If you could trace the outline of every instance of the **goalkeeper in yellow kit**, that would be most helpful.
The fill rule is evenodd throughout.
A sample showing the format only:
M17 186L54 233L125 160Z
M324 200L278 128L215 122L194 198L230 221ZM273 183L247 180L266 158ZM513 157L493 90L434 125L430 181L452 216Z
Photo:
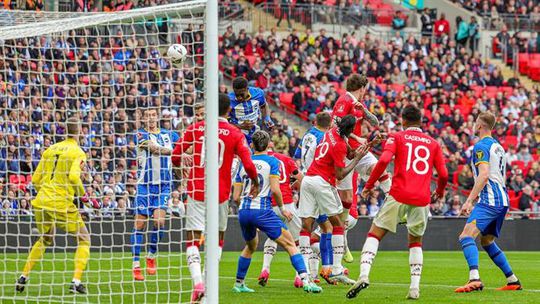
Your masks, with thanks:
M46 250L47 246L52 245L56 227L60 228L68 233L77 237L78 245L75 255L75 268L73 278L69 290L73 293L86 294L86 289L81 282L82 274L87 264L90 252L90 235L81 217L78 209L73 202L75 196L79 197L84 203L88 203L81 176L86 164L86 155L79 146L79 126L78 119L72 117L68 119L67 124L68 138L47 148L43 154L38 166L32 177L32 183L38 193L32 204L35 220L40 237L33 245L21 275L16 284L16 290L22 293L28 280L29 273L37 262L41 260Z

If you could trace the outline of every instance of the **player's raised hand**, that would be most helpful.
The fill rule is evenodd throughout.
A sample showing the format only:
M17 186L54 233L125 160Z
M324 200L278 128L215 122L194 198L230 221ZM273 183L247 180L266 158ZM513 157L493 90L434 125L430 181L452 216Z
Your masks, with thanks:
M442 197L440 196L439 195L436 191L434 191L431 196L431 203L438 203L439 201Z
M250 121L243 121L242 123L238 125L240 129L246 130L250 130L253 129L254 125L254 123Z
M386 133L379 132L371 142L371 146L375 146L378 145L388 137L388 134Z
M280 209L281 213L287 220L287 221L291 221L293 217L292 213L289 211L284 209Z
M366 199L372 196L373 190L371 189L364 188L361 194L361 197L364 199Z

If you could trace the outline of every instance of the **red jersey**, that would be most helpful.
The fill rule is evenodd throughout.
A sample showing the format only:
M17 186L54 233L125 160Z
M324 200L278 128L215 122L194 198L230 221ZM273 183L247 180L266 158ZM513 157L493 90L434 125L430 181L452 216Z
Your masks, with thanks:
M246 143L245 137L239 129L220 118L219 123L219 139L218 144L219 152L219 200L220 204L228 201L230 195L232 179L231 168L235 154L239 156L250 178L257 178L256 169L251 159L251 153ZM188 195L193 199L201 202L205 200L204 194L205 188L205 151L204 147L205 127L205 122L203 121L192 125L187 128L182 138L177 141L173 152L172 161L175 166L181 165L181 156L189 147L193 146L193 164L189 173L187 188Z
M438 182L437 193L442 196L448 179L448 174L442 152L442 150L438 142L418 128L408 128L407 130L395 133L390 135L384 147L383 153L373 171L365 187L368 189L372 189L394 155L394 175L392 179L392 185L389 193L399 202L405 204L419 206L427 206L430 202L430 186L433 173L433 166L437 170L438 176Z
M347 115L354 115L356 119L356 124L353 132L356 136L360 138L362 134L362 125L364 114L362 110L356 109L354 105L355 99L351 94L347 92L339 97L334 106L332 114L332 121L336 122L340 119ZM357 149L361 144L353 138L349 138L349 144L352 149Z
M306 174L308 176L320 176L334 187L336 184L336 180L335 167L344 168L345 166L345 159L347 155L347 142L338 133L337 127L334 127L325 133L323 140L321 142L317 147L315 151L314 158Z
M290 178L294 171L298 172L298 168L294 160L288 156L275 152L269 151L268 155L276 157L278 159L280 166L280 188L282 195L283 200L283 204L293 204L293 192L291 188L290 182ZM272 206L277 206L277 205L272 196Z

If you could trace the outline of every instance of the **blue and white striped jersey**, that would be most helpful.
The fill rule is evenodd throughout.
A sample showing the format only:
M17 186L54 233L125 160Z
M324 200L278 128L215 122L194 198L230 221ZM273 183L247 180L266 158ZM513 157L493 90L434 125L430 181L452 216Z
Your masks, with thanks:
M251 97L248 101L242 102L237 102L234 92L230 92L229 95L231 103L230 122L234 124L240 124L245 121L250 121L256 125L258 122L261 113L260 108L266 105L265 94L263 90L259 88L253 87L248 87L248 91Z
M497 207L509 207L509 199L505 185L506 177L506 161L505 152L502 146L492 137L485 137L476 143L473 149L473 154L471 160L471 166L476 180L479 173L478 165L482 163L485 163L489 165L489 180L485 187L481 190L478 203L484 204Z
M160 131L156 133L152 133L144 129L139 129L136 138L137 151L138 171L137 173L138 185L142 186L149 185L169 184L173 181L171 155L152 155L148 149L139 148L139 145L147 141L150 141L161 146L172 150L174 147L174 143L180 138L176 132L165 129L160 129Z
M296 159L300 159L303 172L307 170L313 161L316 148L323 139L325 132L313 126L305 133L296 149L294 157Z
M270 178L272 177L280 179L280 163L275 157L264 154L257 154L252 156L253 162L257 170L259 181L259 189L260 191L257 197L253 198L249 196L251 189L251 180L247 174L243 165L241 164L235 179L235 183L243 183L243 191L241 197L241 201L240 210L245 209L251 209L272 210L272 193L270 189Z

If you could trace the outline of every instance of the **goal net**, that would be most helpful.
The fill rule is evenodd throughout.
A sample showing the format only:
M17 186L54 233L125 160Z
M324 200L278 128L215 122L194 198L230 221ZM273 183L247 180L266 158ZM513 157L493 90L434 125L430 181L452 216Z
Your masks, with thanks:
M144 281L135 281L132 272L134 219L137 212L140 185L145 182L143 167L154 164L164 170L171 157L164 154L145 162L142 156L159 153L140 146L146 137L153 138L149 133L141 134L141 129L149 131L145 110L157 107L158 126L180 135L195 119L194 114L197 104L204 104L205 78L205 1L198 0L112 13L69 13L10 11L0 10L0 197L2 205L0 220L0 302L38 303L188 303L193 288L185 257L184 208L187 161L173 173L170 191L163 190L167 181L166 174L157 169L160 189L156 199L147 193L149 205L164 203L165 216L164 235L160 238L159 228L155 228L151 216L139 233L140 263ZM44 228L37 225L39 220L32 202L38 193L31 180L45 149L67 138L68 128L67 119L76 116L80 122L79 143L87 158L82 180L91 203L83 204L76 198L73 203L79 211L90 236L90 255L80 282L89 290L87 294L72 295L69 290L77 263L75 256L78 246L77 237L66 233L59 224L56 230L46 230L54 237L41 243L46 250L27 275L28 280L23 292L16 293L15 284L23 272L33 245L42 239ZM188 55L181 66L173 66L165 54L172 43L181 43L188 49ZM155 251L157 272L154 276L147 273L147 253ZM58 217L52 218L49 213L46 222L55 223L62 220ZM158 144L167 146L166 139L159 137ZM103 205L99 210L86 205ZM78 225L76 220L67 224ZM54 178L44 175L45 180ZM167 137L172 141L172 133Z

